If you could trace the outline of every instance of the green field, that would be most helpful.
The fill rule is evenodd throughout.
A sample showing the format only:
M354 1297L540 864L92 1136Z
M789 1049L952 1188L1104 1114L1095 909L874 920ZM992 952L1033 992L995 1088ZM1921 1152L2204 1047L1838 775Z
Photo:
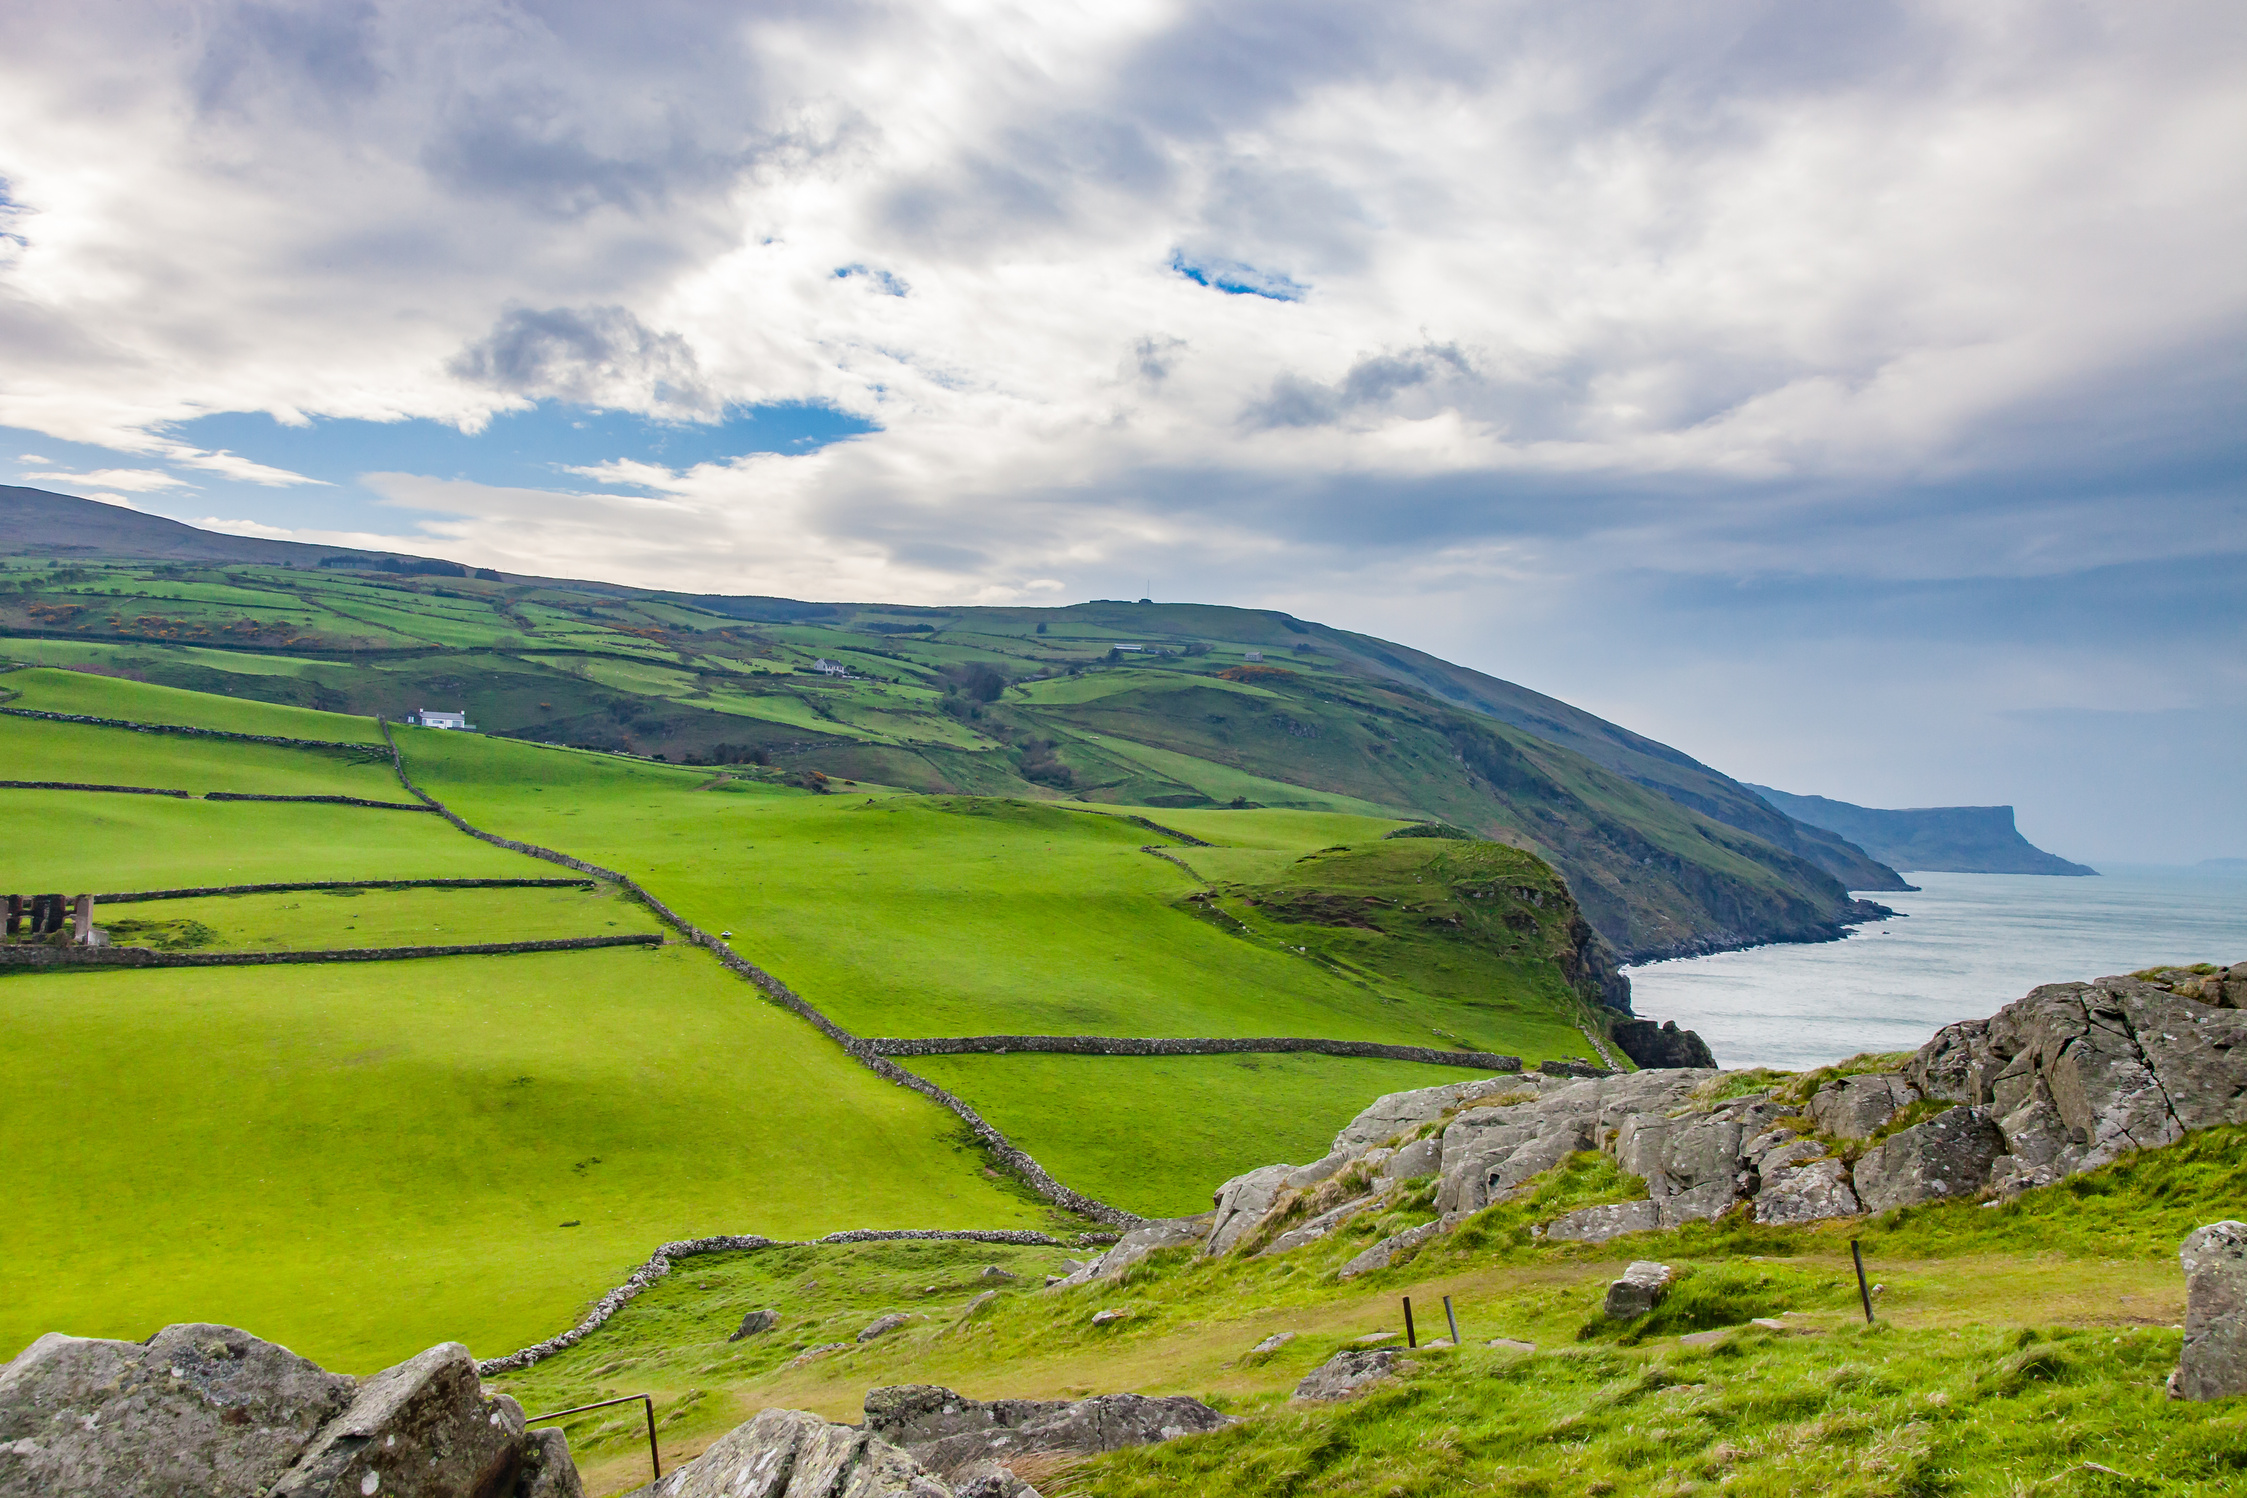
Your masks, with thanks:
M124 558L6 568L0 578L0 634L14 658L47 668L16 673L24 705L156 721L188 713L244 731L371 740L374 714L399 721L417 707L468 707L486 733L710 766L769 764L924 792L1162 807L1277 807L1438 819L1534 850L1563 870L1591 922L1620 952L1645 958L1724 940L1830 936L1851 911L1845 887L1897 888L1897 878L1836 838L1790 821L1735 781L1566 705L1401 647L1271 613L1189 605L1094 603L1059 609L913 609L648 593L573 583L337 569L137 562ZM223 712L141 689L147 682L210 694ZM843 664L847 678L817 671L820 660Z
M1014 1054L914 1058L901 1064L974 1102L980 1112L1058 1177L1080 1191L1147 1217L1188 1216L1209 1210L1213 1188L1232 1176L1277 1161L1305 1164L1325 1156L1337 1131L1379 1094L1466 1081L1482 1073L1445 1066L1301 1054L1176 1057L1106 1057Z
M61 669L35 668L0 674L0 690L12 694L2 705L24 709L152 723L203 727L254 735L347 743L380 744L380 732L371 719L245 699L231 699L206 693Z
M7 779L62 781L102 785L133 785L185 790L198 795L211 791L283 795L342 795L418 806L399 784L387 753L376 745L363 750L315 750L0 716L0 763L8 766Z
M544 878L558 874L553 865L464 837L434 815L301 803L226 803L107 793L0 790L7 816L0 823L0 864L16 891L131 891L275 882L475 877Z
M586 889L348 889L242 894L97 906L96 920L119 946L153 946L164 950L274 951L468 944L659 932L664 929L649 908L606 885Z
M0 978L0 1125L11 1293L0 1304L0 1347L17 1348L46 1330L139 1339L167 1322L205 1320L250 1327L330 1366L366 1373L439 1340L458 1338L488 1357L558 1332L661 1241L724 1231L803 1237L847 1227L1035 1227L1047 1214L984 1172L948 1114L847 1062L831 1043L693 950L675 947L311 967L48 974Z
M31 1284L0 1336L49 1329L139 1336L166 1318L231 1319L347 1366L367 1366L447 1335L489 1354L557 1331L660 1240L722 1230L798 1235L854 1226L1075 1226L988 1169L947 1112L878 1078L697 950L427 960L361 967L21 974L1 980L0 1094L7 1096ZM860 791L817 796L773 781L473 735L397 730L414 777L477 826L624 871L860 1034L1302 1035L1553 1054L1579 1053L1581 998L1511 946L1422 931L1423 882L1470 844L1379 841L1397 822L1338 812L1152 810L1146 818L1222 846L1190 847L1124 808ZM1291 1056L1192 1059L950 1058L922 1062L1074 1187L1146 1214L1197 1210L1224 1175L1280 1157L1311 1157L1375 1093L1458 1078L1457 1070L1352 1059ZM554 866L468 838L435 816L342 807L13 791L0 851L20 889L121 890L332 879L555 876ZM648 911L609 890L298 892L109 905L97 916L121 942L210 951L461 943L656 930ZM300 750L0 717L21 758L79 766L69 778L391 799L404 795L380 753ZM108 714L241 727L240 702L120 680L40 671L42 693ZM1347 869L1350 900L1402 893L1415 911L1394 929L1305 927L1290 901L1320 898L1319 870ZM48 1274L90 1201L103 1247L68 1274ZM122 1235L116 1223L169 1210L163 1233Z
M1348 1223L1327 1240L1277 1257L1209 1259L1192 1249L1160 1251L1116 1279L1056 1293L1037 1288L1064 1254L955 1244L866 1244L689 1259L585 1342L504 1382L529 1407L557 1408L640 1389L655 1393L667 1470L762 1408L798 1408L854 1422L870 1387L932 1382L981 1399L1074 1397L1117 1390L1197 1396L1241 1421L1220 1433L1031 1467L1043 1491L1107 1498L1193 1493L1230 1498L1429 1498L1467 1492L1678 1498L1690 1492L1901 1498L2159 1494L2204 1498L2235 1492L2247 1455L2247 1401L2174 1402L2161 1389L2182 1342L2184 1287L2174 1248L2195 1225L2235 1213L2247 1185L2247 1129L2217 1129L2000 1205L1960 1199L1866 1219L1789 1228L1730 1221L1588 1245L1538 1241L1529 1228L1578 1205L1629 1198L1638 1186L1600 1155L1580 1154L1394 1268L1340 1283L1329 1272L1371 1242L1430 1214L1423 1201ZM1291 1405L1286 1395L1311 1369L1366 1335L1401 1334L1400 1298L1410 1296L1422 1341L1391 1382L1341 1405ZM644 1435L606 1410L574 1419L568 1432L591 1495L618 1494L647 1480ZM1653 1316L1617 1324L1599 1310L1607 1284L1632 1259L1669 1263L1682 1277ZM893 1334L796 1367L792 1356L896 1310L913 1318ZM1873 1327L1859 1310L1849 1239L1858 1238L1879 1291ZM781 1320L769 1335L725 1342L745 1311L770 1307ZM996 1262L1021 1276L979 1307L980 1266ZM1466 1345L1445 1346L1447 1296ZM1679 1336L1727 1328L1717 1341L1686 1345ZM1252 1351L1277 1332L1294 1336L1274 1352Z

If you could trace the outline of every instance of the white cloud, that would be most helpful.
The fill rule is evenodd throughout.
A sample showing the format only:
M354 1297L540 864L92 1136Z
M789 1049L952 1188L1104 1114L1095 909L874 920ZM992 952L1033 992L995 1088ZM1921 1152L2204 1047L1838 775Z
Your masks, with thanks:
M194 488L192 483L160 470L112 468L81 473L58 471L25 473L22 478L43 483L56 483L73 487L90 485L135 492L146 492L176 488Z
M0 421L277 492L278 509L210 498L284 529L290 502L333 523L349 495L255 459L185 447L165 425L216 411L481 423L540 398L687 417L776 399L830 402L882 430L813 454L671 470L624 457L565 470L591 494L385 473L366 482L389 502L431 507L422 535L379 542L523 570L746 591L933 601L1139 592L1269 603L1416 635L1416 620L1460 620L1448 648L1504 670L1548 654L1511 630L1684 629L1650 597L1668 581L1820 577L1840 586L2055 577L2240 549L2237 353L2247 326L2247 95L2233 5L1730 0L1704 6L1157 1L1023 10L985 3L529 8L494 0L165 8L140 0L137 24L31 9L0 16L0 169L10 207L0 268ZM1584 657L1585 691L1650 692L1644 678Z

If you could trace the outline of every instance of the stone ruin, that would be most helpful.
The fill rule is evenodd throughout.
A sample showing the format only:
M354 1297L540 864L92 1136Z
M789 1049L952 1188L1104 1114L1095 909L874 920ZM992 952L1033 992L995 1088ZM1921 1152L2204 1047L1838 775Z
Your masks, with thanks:
M92 924L94 897L88 893L69 897L58 894L22 895L6 895L5 936L12 941L34 940L51 944L106 945L106 935ZM69 935L63 935L67 923Z

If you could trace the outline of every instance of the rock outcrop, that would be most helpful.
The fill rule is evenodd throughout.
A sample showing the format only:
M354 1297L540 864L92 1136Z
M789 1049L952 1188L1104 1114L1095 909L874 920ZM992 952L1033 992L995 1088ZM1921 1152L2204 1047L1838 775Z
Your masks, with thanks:
M0 1370L0 1498L96 1492L107 1498L156 1498L361 1498L378 1492L403 1498L581 1498L577 1475L559 1431L528 1432L514 1400L484 1394L466 1348L448 1342L364 1380L328 1373L294 1353L234 1328L185 1323L165 1328L143 1343L45 1335Z
M1856 1161L1853 1178L1855 1192L1867 1211L1875 1212L1950 1196L1975 1194L1987 1184L1996 1159L2009 1151L2007 1138L1985 1109L1962 1105L1895 1134Z
M954 1489L897 1447L867 1431L797 1411L769 1409L717 1440L700 1456L636 1492L631 1498L782 1498L786 1494L846 1498L955 1498Z
M980 1464L999 1463L1029 1454L1056 1452L1090 1454L1158 1442L1221 1428L1232 1421L1199 1401L1185 1396L1153 1397L1125 1393L1102 1395L1075 1401L975 1400L938 1386L910 1385L869 1390L865 1400L864 1430L898 1447L937 1473L960 1473Z
M1610 1032L1615 1043L1636 1066L1646 1069L1677 1068L1711 1069L1716 1066L1715 1058L1704 1040L1693 1031L1680 1029L1674 1021L1656 1022L1639 1018L1620 1018L1611 1021Z
M779 1324L780 1318L776 1310L768 1308L749 1312L743 1317L736 1330L728 1336L727 1341L734 1342L770 1331Z
M1630 1264L1624 1273L1610 1284L1603 1302L1604 1315L1613 1320L1634 1319L1649 1313L1664 1299L1677 1274L1668 1266L1654 1261L1637 1261Z
M1375 1384L1394 1376L1399 1358L1395 1349L1346 1349L1312 1371L1297 1385L1290 1398L1297 1402L1332 1402L1356 1397Z
M2247 1394L2247 1223L2226 1219L2197 1229L2181 1245L2180 1257L2187 1279L2187 1307L2184 1344L2179 1363L2167 1386L2172 1397L2203 1400Z
M1509 1200L1575 1153L1600 1150L1644 1183L1645 1198L1578 1209L1538 1226L1546 1238L1592 1242L1704 1220L1744 1206L1763 1224L1802 1224L1989 1192L2010 1195L2219 1124L2247 1121L2247 988L2247 967L2180 969L2040 987L1991 1018L1946 1026L1894 1073L1814 1074L1729 1098L1743 1074L1669 1066L1616 1076L1580 1066L1501 1075L1388 1095L1374 1101L1336 1135L1330 1153L1307 1165L1270 1164L1223 1183L1208 1215L1143 1224L1061 1285L1112 1276L1158 1247L1198 1243L1209 1253L1287 1254L1408 1199L1404 1182L1433 1179L1432 1220L1395 1226L1338 1267L1344 1279L1386 1268L1484 1208Z

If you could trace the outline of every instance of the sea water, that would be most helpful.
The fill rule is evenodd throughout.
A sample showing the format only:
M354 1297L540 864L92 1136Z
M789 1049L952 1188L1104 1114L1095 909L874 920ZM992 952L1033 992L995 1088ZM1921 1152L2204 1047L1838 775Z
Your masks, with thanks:
M1920 891L1871 895L1900 913L1837 943L1771 946L1629 968L1635 1013L1698 1031L1724 1066L1814 1067L1856 1054L1917 1049L1942 1024L1987 1016L2039 984L2088 979L2161 965L2247 961L2247 876L2149 867L2121 867L2088 877L1907 872Z

